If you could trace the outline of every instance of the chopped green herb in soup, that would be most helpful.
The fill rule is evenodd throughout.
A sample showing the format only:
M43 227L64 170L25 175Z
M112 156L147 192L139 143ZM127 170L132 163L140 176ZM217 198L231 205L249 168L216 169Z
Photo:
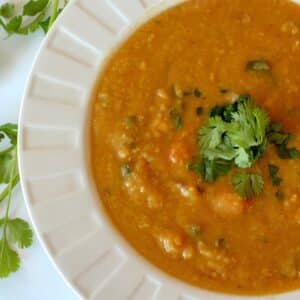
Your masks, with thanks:
M288 0L190 0L172 8L151 20L135 32L118 50L108 63L97 84L92 117L92 164L99 195L109 215L120 232L137 251L155 265L171 275L198 287L235 294L259 294L274 293L300 288L300 71L300 6Z

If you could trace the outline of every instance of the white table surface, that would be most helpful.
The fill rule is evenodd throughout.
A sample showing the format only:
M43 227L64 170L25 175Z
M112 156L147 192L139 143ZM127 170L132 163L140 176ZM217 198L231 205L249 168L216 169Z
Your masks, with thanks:
M25 250L20 252L21 262L21 266L19 270L6 279L0 279L0 300L78 300L78 298L66 284L57 272L45 253L35 235L33 246ZM34 58L44 36L41 32L25 37L15 37L5 40L0 39L0 124L7 122L17 122L19 109L23 92L24 86ZM12 214L23 218L29 220L20 188L19 186L14 193L12 201ZM0 205L0 216L3 209Z

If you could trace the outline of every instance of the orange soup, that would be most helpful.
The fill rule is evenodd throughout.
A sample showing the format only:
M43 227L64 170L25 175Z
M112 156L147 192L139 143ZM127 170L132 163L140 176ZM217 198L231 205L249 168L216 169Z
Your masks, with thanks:
M100 77L94 102L92 121L92 164L99 195L109 215L120 232L137 251L160 269L184 281L199 287L217 291L242 294L276 293L300 287L300 142L300 6L287 0L190 0L168 10L151 20L135 32L113 55Z

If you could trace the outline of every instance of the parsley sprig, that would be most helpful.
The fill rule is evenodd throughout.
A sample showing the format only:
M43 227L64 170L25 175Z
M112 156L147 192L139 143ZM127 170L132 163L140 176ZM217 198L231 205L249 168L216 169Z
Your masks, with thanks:
M10 218L10 211L12 192L14 188L19 181L17 154L17 125L13 124L7 124L0 126L0 145L2 150L0 152L0 184L5 186L0 194L0 203L6 201L4 216L0 220L1 239L0 240L0 278L8 277L10 273L17 271L20 265L20 259L18 254L15 249L17 247L22 249L29 247L32 243L33 234L28 223L20 218Z
M36 31L40 28L46 33L53 24L55 20L59 14L62 10L62 8L59 8L59 0L29 0L23 7L21 14L16 14L16 8L14 4L9 3L5 3L0 6L0 27L2 27L7 34L8 37L14 34L22 35L26 35ZM67 1L65 1L66 6ZM50 15L48 13L50 10Z

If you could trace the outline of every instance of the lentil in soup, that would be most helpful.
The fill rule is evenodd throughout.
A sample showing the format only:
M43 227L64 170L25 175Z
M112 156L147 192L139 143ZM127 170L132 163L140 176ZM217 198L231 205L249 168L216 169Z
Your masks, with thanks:
M92 161L95 179L101 200L115 225L134 248L156 266L182 280L202 288L231 293L248 294L273 293L300 288L300 163L299 157L300 137L300 6L287 0L189 0L164 12L141 27L116 51L101 75L94 103L92 121Z

